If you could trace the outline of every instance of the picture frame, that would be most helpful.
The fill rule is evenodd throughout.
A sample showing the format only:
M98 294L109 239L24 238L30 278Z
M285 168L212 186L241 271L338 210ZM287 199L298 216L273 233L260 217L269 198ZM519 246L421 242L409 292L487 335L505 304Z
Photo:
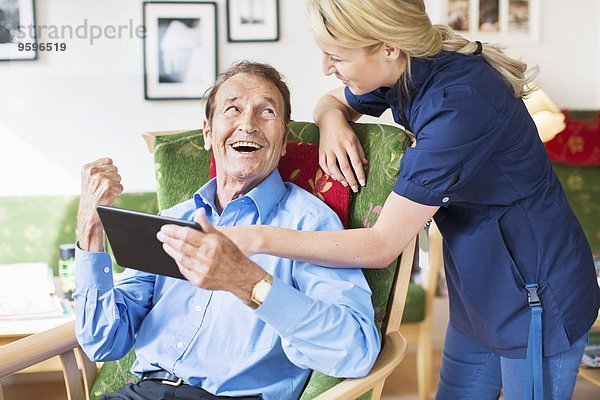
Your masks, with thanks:
M445 23L459 33L472 39L494 43L511 44L529 44L538 43L540 39L540 14L541 0L442 0L442 14Z
M227 0L227 26L228 42L273 42L279 40L279 0Z
M35 19L35 11L34 0L0 0L0 61L18 61L33 60L37 59L38 49Z
M144 72L144 95L146 100L177 100L202 99L216 80L217 72L217 7L215 2L151 2L143 2L143 18L145 33L143 42Z

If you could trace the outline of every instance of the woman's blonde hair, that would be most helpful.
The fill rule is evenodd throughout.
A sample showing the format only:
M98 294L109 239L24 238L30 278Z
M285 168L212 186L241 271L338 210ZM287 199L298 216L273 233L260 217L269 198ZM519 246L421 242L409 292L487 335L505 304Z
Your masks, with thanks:
M314 34L321 40L332 45L353 48L371 48L382 43L388 43L401 49L407 57L408 73L403 75L402 79L406 89L410 73L410 58L430 58L442 51L472 54L478 49L479 43L471 41L457 34L448 25L433 25L426 12L423 0L307 0L307 10L309 25ZM535 73L527 70L527 65L504 54L500 48L487 43L482 45L481 56L491 66L513 87L515 97L526 97L531 91L529 84L532 80Z

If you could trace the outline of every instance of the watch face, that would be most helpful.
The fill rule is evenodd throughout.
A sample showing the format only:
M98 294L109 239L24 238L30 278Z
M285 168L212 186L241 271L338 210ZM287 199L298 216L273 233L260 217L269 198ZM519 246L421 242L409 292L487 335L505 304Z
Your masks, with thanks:
M268 294L271 287L271 284L263 280L258 283L255 287L255 298L262 303L266 298Z

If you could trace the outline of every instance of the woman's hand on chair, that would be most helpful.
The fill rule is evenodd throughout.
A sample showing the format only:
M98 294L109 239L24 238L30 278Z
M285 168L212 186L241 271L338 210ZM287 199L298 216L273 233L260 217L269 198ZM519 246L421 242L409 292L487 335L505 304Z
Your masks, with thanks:
M319 163L325 174L329 175L334 179L340 182L345 186L349 185L355 193L358 191L358 185L364 186L365 182L365 176L364 167L367 163L364 151L356 135L345 120L334 121L332 118L330 121L323 121L320 126L319 155Z
M320 129L319 150L319 163L325 174L340 182L345 186L349 185L354 192L358 192L358 185L364 186L366 179L363 165L368 163L363 149L356 135L350 126L348 121L356 121L362 115L350 107L345 99L344 88L341 87L333 90L320 98L315 108L314 118Z

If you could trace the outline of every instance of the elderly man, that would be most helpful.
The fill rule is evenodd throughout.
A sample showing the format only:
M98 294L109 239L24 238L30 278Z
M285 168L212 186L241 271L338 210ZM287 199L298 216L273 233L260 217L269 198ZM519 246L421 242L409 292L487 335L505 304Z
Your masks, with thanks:
M210 399L233 398L275 400L299 398L311 368L339 377L358 377L367 374L376 359L380 346L367 284L360 270L328 268L265 255L247 257L226 237L213 227L263 224L302 230L342 229L336 214L315 197L292 184L283 182L276 168L286 149L286 133L290 118L289 90L276 70L264 64L241 62L221 74L208 96L204 126L205 148L213 150L218 176L200 188L191 199L162 212L166 216L196 220L205 232L169 225L157 234L168 254L174 258L187 281L127 269L118 283L113 286L110 256L104 252L103 231L95 210L96 205L112 205L122 189L117 169L108 158L84 166L82 173L82 193L78 218L78 245L76 261L77 338L87 354L94 360L117 360L135 346L137 359L131 370L142 377L141 383L125 385L119 392L105 395L109 399Z

